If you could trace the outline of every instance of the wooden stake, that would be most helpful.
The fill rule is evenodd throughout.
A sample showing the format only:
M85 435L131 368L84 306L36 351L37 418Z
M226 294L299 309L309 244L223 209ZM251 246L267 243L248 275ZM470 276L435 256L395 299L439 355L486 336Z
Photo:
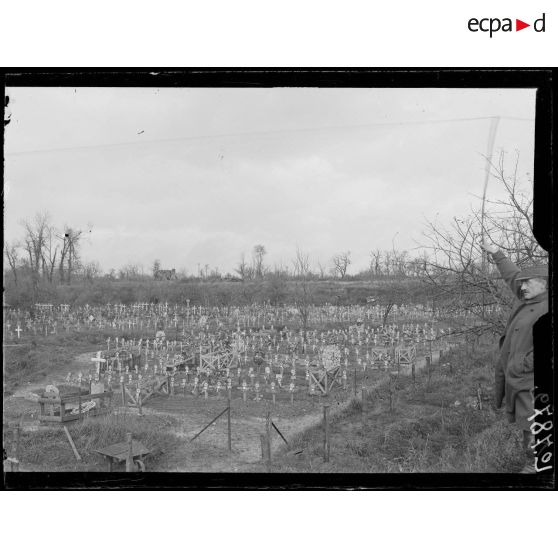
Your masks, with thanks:
M19 459L20 455L19 451L20 447L20 434L21 428L19 424L16 428L15 433L15 457L17 461L17 469L19 469Z
M430 356L426 356L425 359L426 359L427 369L427 381L428 389L430 389L431 383L431 358Z
M143 416L142 405L142 399L141 392L139 389L137 395L137 400L138 414L139 416Z
M261 452L261 460L267 462L266 452L267 448L266 436L264 434L260 434Z
M81 461L81 457L76 448L72 438L67 427L65 426L64 425L64 430L72 449L77 461Z
M390 373L389 380L389 408L390 412L393 412L394 408L393 399L394 394L393 391L393 377Z
M12 439L12 451L14 454L14 458L10 460L10 472L19 472L19 440L20 426L15 426L12 431L13 438Z
M267 464L267 468L268 472L271 472L271 418L271 414L268 410L266 417L266 442Z
M133 466L133 459L132 438L132 434L127 432L128 453L126 461L126 472L133 472L134 467Z
M232 452L232 442L231 421L231 406L230 397L229 399L229 403L227 415L228 440L228 448L229 452Z
M329 426L329 403L324 403L323 407L324 423L324 462L329 462L330 452Z

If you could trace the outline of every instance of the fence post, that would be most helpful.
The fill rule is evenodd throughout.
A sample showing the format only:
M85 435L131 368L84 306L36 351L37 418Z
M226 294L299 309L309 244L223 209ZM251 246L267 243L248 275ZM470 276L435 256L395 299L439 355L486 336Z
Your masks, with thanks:
M142 405L142 401L141 392L140 390L138 394L137 392L137 398L138 414L139 416L143 416Z
M131 433L127 433L128 455L127 454L126 465L126 472L133 472L133 458L132 439L132 435Z
M267 466L268 472L271 472L271 414L268 410L266 418L266 442Z
M228 441L228 448L229 452L232 452L232 444L231 423L231 401L229 397L229 402L227 416Z
M267 462L266 452L267 446L266 437L264 434L260 434L261 452L261 457L262 461L266 461Z
M19 425L14 427L12 431L12 451L14 456L10 463L11 472L19 472L19 441L20 429Z
M413 389L416 389L416 383L415 367L415 363L412 363L411 366L412 381L413 385Z
M20 436L21 428L19 424L16 428L15 434L16 438L15 443L16 446L15 451L15 456L17 463L16 467L16 471L19 471L20 447Z
M425 359L426 359L427 369L427 382L428 390L430 390L431 384L431 358L430 356L426 356Z
M363 426L366 427L367 425L367 394L367 388L363 386L361 391L362 399L362 418Z
M394 378L395 378L394 374L390 373L389 378L389 409L390 413L394 412L395 406L395 385Z
M330 452L329 417L329 403L323 403L324 425L324 462L329 462Z
M356 399L357 393L357 377L356 368L355 366L353 375L354 383L354 396Z

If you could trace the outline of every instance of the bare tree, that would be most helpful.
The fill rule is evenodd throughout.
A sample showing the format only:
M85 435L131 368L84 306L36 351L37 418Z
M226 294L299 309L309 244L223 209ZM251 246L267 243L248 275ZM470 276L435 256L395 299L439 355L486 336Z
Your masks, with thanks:
M263 261L266 254L267 253L265 247L262 245L255 245L253 249L253 263L254 273L256 278L262 278L264 270L263 267Z
M79 262L79 244L83 231L73 229L65 225L64 228L64 232L58 237L63 243L59 263L59 271L60 281L63 282L71 283L72 272ZM66 277L64 275L66 271Z
M46 275L49 283L53 283L54 273L59 247L57 235L58 236L57 230L52 225L48 225L46 230L45 239L45 243L43 253L43 276L46 267Z
M18 254L19 247L19 243L15 243L9 244L7 241L4 246L4 252L14 278L15 285L19 284L18 283L18 276L17 272L20 261L19 252Z
M240 260L236 267L234 271L239 275L242 280L246 280L251 278L252 274L252 269L247 262L244 253L242 253Z
M311 284L310 263L309 254L302 251L297 246L296 256L293 261L294 271L294 275L297 279L294 292L294 299L295 305L299 313L301 323L304 342L308 341L307 340L308 322L311 308L313 301L313 289Z
M516 160L511 176L505 171L505 155L501 154L496 164L491 164L492 174L504 185L507 196L503 199L487 201L485 212L473 208L470 215L462 218L454 218L446 228L437 222L427 221L424 235L430 256L423 269L423 278L436 294L437 304L454 315L463 327L479 332L489 328L500 332L504 327L506 316L513 301L493 265L484 261L479 245L483 237L498 246L520 265L547 263L547 254L537 245L533 232L533 209L532 194L520 186ZM474 316L476 322L466 324L462 319L464 315Z
M403 277L406 275L407 268L407 264L408 252L406 251L394 251L394 267L397 275Z
M82 267L82 271L84 279L91 282L96 278L100 276L102 272L99 262L93 261L85 263Z
M370 251L370 263L369 265L371 274L375 276L381 275L381 265L382 253L378 248L374 250Z
M387 324L390 313L396 305L399 306L405 304L414 299L416 292L416 281L410 282L407 280L391 280L388 288L376 295L376 302L380 304L383 309L382 323L384 327Z
M547 263L547 254L538 244L534 236L533 225L533 202L532 191L526 191L524 187L522 188L518 178L518 153L516 157L512 174L507 174L505 167L505 153L501 151L497 163L491 165L492 174L504 187L508 197L492 201L487 199L488 209L484 215L480 215L480 225L491 242L510 253L517 264L522 265L530 263Z
M46 237L49 226L49 217L47 213L41 214L37 213L33 221L23 221L22 223L25 230L24 243L28 257L32 278L33 291L36 293L41 274L41 270L45 270L44 263L43 252L45 248Z
M383 257L384 267L384 274L388 276L392 275L393 263L393 258L392 260L393 253L390 251L384 251Z
M318 270L318 275L320 279L321 280L325 279L326 273L326 266L320 262L318 260L317 264Z
M350 255L350 251L347 251L334 255L332 259L333 266L332 267L332 273L339 276L342 280L346 276L347 270L351 262Z
M135 280L140 278L142 274L141 271L141 265L133 263L129 263L124 266L120 269L119 274L120 279L131 280Z
M152 266L152 271L153 277L156 277L158 273L161 268L161 263L159 259L155 259Z
M310 261L309 254L302 252L297 246L296 257L292 260L293 268L293 277L297 278L301 278L306 277L310 274Z

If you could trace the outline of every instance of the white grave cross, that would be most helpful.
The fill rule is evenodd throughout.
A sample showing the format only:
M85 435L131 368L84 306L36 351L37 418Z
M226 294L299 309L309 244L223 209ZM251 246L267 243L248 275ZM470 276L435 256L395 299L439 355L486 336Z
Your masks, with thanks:
M99 376L100 374L100 364L106 362L106 359L101 358L101 351L98 351L95 358L90 359L96 363L96 375Z

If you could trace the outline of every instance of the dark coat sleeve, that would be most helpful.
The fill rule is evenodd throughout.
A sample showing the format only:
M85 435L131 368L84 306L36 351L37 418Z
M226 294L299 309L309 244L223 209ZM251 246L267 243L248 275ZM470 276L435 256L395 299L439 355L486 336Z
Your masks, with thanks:
M521 282L516 279L521 269L507 258L501 250L491 256L498 269L501 276L517 298L520 299L520 292Z

